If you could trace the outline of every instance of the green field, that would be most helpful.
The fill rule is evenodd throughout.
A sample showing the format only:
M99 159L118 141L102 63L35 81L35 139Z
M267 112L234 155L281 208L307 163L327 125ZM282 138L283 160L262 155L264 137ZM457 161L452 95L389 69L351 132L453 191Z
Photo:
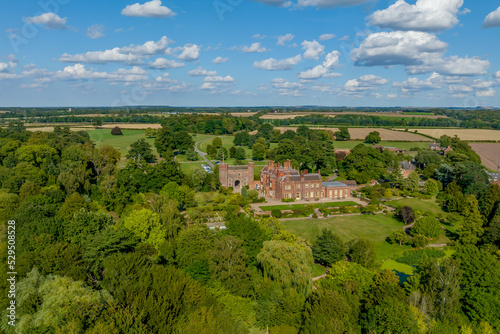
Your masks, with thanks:
M321 232L323 228L329 229L336 233L346 242L358 237L367 239L373 242L377 254L377 258L379 262L390 258L395 259L398 255L411 248L407 246L391 245L385 241L386 237L395 231L402 228L402 224L393 218L383 215L353 215L351 216L337 216L326 219L301 219L290 221L282 221L281 224L289 231L300 237L305 238L313 242Z
M126 156L130 148L130 145L140 139L145 139L152 147L153 152L158 158L158 154L156 149L154 146L154 138L146 138L144 130L131 130L123 129L122 131L123 135L119 136L111 135L111 129L99 129L95 130L89 130L85 131L89 134L91 140L95 142L97 148L106 145L110 145L116 149L121 153L121 160L118 164L119 168L125 167Z
M315 208L323 208L336 207L353 206L357 206L360 204L350 201L347 201L343 202L336 202L318 203L314 203L314 202L307 204L292 204L282 205L264 206L260 206L260 208L264 211L271 211L275 209L284 210L293 210L295 209L300 210L305 208L306 206L311 205Z

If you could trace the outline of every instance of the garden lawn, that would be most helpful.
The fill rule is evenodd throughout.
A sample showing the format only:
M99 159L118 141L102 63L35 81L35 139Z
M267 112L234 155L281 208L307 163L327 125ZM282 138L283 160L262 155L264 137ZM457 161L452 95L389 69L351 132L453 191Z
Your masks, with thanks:
M205 163L205 161L200 161L198 162L192 162L180 163L180 170L184 173L190 175L194 169L199 168L203 170L203 169L201 165Z
M419 211L425 214L430 214L437 217L445 217L448 215L434 199L405 198L400 200L390 201L386 203L388 205L392 207L403 206L407 206L411 207L415 211Z
M314 242L323 228L327 228L337 234L345 243L356 238L364 238L373 242L376 251L378 264L384 260L389 259L395 259L406 250L411 249L411 247L407 246L391 245L384 240L393 232L402 229L402 224L393 218L381 214L379 215L361 215L337 216L326 219L312 219L308 218L302 219L283 221L281 223L286 229L296 235Z
M322 208L336 207L353 206L357 206L360 204L350 201L347 201L343 202L337 202L317 203L299 204L278 205L270 206L260 206L260 208L264 211L271 211L275 209L284 210L292 210L296 209L300 210L305 208L306 206L311 205L315 207L313 208L319 208L324 207Z

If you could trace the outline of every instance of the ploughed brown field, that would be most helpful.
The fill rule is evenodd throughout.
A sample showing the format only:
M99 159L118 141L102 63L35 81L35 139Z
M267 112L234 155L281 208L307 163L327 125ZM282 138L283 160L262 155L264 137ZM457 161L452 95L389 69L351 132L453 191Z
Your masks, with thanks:
M480 155L483 165L486 167L496 171L500 163L500 143L470 143L470 145L475 152Z
M369 133L373 131L379 131L382 141L431 141L430 139L410 132L405 132L393 131L385 129L379 128L349 128L349 132L352 140L364 140ZM296 131L297 127L276 127L276 129L280 129L282 133L288 130ZM335 132L339 130L336 128L322 128L310 127L313 129L331 130Z
M260 117L262 119L293 119L300 116L304 116L316 114L320 115L324 115L332 117L339 115L356 115L375 116L379 116L405 118L427 118L432 119L443 118L447 118L447 116L435 115L425 115L427 114L419 115L390 112L293 112L291 113L272 113L266 114Z
M500 141L500 130L494 130L472 129L429 129L418 129L418 132L424 134L437 138L441 137L443 135L447 135L451 137L457 135L461 140L470 141Z

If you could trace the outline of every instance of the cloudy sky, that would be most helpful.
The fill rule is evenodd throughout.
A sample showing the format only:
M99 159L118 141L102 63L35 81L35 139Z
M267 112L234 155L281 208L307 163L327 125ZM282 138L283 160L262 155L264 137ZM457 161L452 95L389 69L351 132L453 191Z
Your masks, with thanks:
M438 0L186 0L119 1L71 0L7 0L0 24L3 35L0 39L0 106L113 106L136 105L209 106L315 105L336 106L500 106L500 1Z

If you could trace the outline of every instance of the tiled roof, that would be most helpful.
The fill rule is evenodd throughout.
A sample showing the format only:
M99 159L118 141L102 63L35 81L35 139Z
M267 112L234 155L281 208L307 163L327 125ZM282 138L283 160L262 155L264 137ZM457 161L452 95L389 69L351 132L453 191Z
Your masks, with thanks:
M306 174L304 177L305 180L308 181L312 181L321 180L321 176L319 174L315 173L311 174Z

